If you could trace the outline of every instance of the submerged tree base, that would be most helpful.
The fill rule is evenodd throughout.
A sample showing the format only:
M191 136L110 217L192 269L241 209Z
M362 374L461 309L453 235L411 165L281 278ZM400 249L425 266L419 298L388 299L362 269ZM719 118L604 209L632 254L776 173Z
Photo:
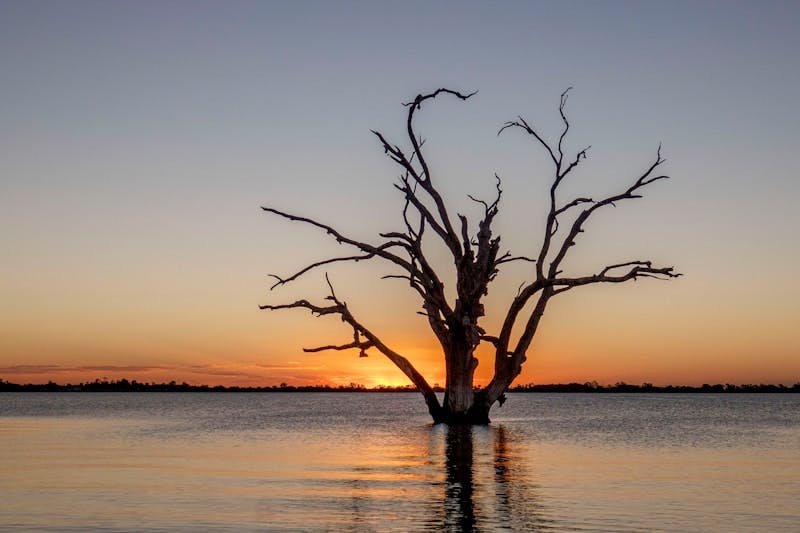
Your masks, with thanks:
M490 407L483 398L476 398L476 400L470 408L465 412L455 412L446 407L428 408L433 420L434 424L445 424L449 426L486 425L490 424L489 413Z
M484 425L491 424L489 420L488 411L461 413L442 413L438 416L434 416L434 424L444 424L450 426Z

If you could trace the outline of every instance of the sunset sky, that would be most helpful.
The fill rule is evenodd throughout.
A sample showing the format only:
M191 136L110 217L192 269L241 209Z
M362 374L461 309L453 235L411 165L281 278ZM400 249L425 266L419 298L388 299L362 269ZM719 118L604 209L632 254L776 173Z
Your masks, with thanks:
M549 139L558 138L558 94L573 85L567 110L573 127L566 143L571 154L591 143L592 150L564 192L601 196L624 188L652 161L661 142L670 179L650 186L643 198L597 214L568 261L569 274L589 274L605 265L640 258L675 267L686 276L669 282L651 280L576 289L552 301L519 382L792 383L800 381L800 269L798 149L800 142L800 5L796 2L109 2L2 1L0 10L0 378L15 382L78 382L98 378L250 385L327 383L406 384L405 377L377 352L360 359L357 352L302 353L301 347L349 341L352 333L336 318L314 318L304 311L260 312L257 305L326 296L323 270L294 285L270 292L268 273L288 274L316 259L347 251L313 230L263 213L261 204L317 217L360 239L377 239L377 232L402 229L402 199L392 185L398 174L369 131L375 129L404 144L405 101L441 86L479 93L467 102L444 98L424 107L417 123L437 180L453 212L477 213L467 194L490 197L497 172L506 191L497 225L505 247L523 255L538 251L550 171L546 153L517 131L496 135L501 124L521 114ZM378 278L393 271L381 263L363 263L328 268L339 294L363 322L435 382L444 383L442 360L414 297L402 283ZM526 270L518 266L504 270L488 297L485 328L494 333ZM492 362L484 356L477 372L480 384L488 380Z

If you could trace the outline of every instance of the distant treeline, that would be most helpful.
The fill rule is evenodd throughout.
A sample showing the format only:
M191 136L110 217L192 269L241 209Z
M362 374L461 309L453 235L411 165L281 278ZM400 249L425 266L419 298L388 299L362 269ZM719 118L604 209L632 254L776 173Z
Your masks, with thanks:
M800 383L796 383L790 387L782 384L743 384L739 385L733 384L704 384L700 386L677 385L656 386L650 383L639 385L628 384L624 382L619 382L613 385L601 385L595 382L590 383L548 384L534 384L518 385L511 388L509 392L577 392L600 393L800 393Z
M370 389L361 384L351 383L347 385L332 386L326 385L294 386L283 383L274 386L254 387L194 385L172 381L165 383L140 382L133 380L122 379L114 381L96 379L95 381L76 384L60 384L50 381L44 384L17 384L0 379L0 392L18 391L41 392L369 392L373 393L388 392L415 392L417 388L411 385L397 387L381 385ZM595 382L552 384L526 384L512 387L508 392L523 393L714 393L800 393L800 382L791 386L768 384L722 384L695 386L677 385L658 386L648 383L636 385L619 382L613 385L602 385ZM443 388L437 385L433 388L438 392L443 392Z

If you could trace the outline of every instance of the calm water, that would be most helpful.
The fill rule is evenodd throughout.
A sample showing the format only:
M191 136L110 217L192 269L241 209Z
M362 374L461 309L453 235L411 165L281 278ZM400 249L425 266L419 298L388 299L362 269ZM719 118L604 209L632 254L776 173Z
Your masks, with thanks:
M421 397L415 394L5 393L0 395L0 531L177 531L440 530L463 531L800 531L800 395L647 395L515 394L494 414L491 426L463 430L429 425Z

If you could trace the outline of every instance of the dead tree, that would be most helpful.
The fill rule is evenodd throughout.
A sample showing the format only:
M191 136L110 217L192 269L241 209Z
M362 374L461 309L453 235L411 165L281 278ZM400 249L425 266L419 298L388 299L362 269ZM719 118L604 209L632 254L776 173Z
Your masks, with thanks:
M304 299L285 304L265 305L260 309L274 310L303 308L318 316L336 315L353 329L352 342L304 349L308 352L328 350L358 350L363 357L370 349L379 351L395 364L422 393L434 422L485 424L492 404L506 400L504 394L520 372L547 305L553 297L580 286L599 283L619 283L640 278L670 279L679 276L672 267L657 267L647 260L632 260L606 266L591 274L575 277L563 276L562 263L589 219L597 211L625 200L640 198L644 187L669 177L655 172L663 163L660 146L652 163L623 191L598 200L587 197L562 200L558 188L587 155L588 146L570 158L564 155L564 141L571 126L564 111L569 89L561 95L559 110L563 125L556 145L550 144L522 117L506 123L497 134L517 129L527 134L544 149L553 164L553 177L549 189L549 206L539 252L533 257L516 256L500 249L500 236L493 236L492 225L497 215L502 194L501 181L496 175L496 195L491 202L468 196L483 207L483 214L476 227L462 214L452 217L430 171L422 140L414 130L414 118L424 104L443 94L466 100L474 95L443 88L418 96L407 104L406 131L410 146L405 149L393 143L378 131L373 131L387 156L400 167L400 178L394 185L404 197L402 212L404 227L398 231L379 234L380 240L374 244L348 237L333 227L310 218L294 215L268 206L262 210L318 228L340 243L354 250L353 254L319 260L288 276L276 277L272 289L292 282L310 272L335 263L380 259L392 265L396 272L383 277L404 280L420 297L424 316L442 348L446 371L445 399L440 403L432 387L408 359L382 342L376 334L352 314L345 301L338 296L326 274L329 292L324 304L316 304ZM489 335L479 324L484 312L482 301L502 265L520 260L531 264L529 277L509 304L500 331ZM437 239L451 254L456 282L454 302L446 297L442 266L432 264L423 245ZM482 341L491 345L494 351L494 375L487 387L477 390L472 383L478 360L473 353ZM521 334L512 336L512 331L521 330Z

